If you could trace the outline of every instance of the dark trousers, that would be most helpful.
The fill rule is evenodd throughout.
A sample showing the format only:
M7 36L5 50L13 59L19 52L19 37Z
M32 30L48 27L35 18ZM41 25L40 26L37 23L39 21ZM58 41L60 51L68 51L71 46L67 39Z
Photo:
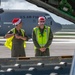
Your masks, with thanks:
M25 57L26 56L24 47L16 46L16 45L12 47L11 53L11 57Z
M50 56L49 49L48 47L44 52L42 52L38 49L35 50L35 56Z

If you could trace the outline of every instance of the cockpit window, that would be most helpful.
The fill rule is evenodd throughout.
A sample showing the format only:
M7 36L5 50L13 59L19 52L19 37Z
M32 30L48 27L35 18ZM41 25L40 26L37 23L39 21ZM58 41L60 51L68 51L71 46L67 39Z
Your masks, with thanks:
M44 17L47 19L50 19L50 16L49 15Z

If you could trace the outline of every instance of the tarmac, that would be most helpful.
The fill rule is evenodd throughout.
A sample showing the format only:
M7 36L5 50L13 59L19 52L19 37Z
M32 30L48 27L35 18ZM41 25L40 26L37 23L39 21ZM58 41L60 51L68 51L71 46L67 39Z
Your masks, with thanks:
M53 41L50 47L50 56L73 56L74 55L75 45L75 39L53 39ZM0 39L0 58L11 58L11 50L10 50L4 46L4 41L1 41ZM27 44L27 46L25 50L26 54L26 57L35 57L35 54L34 45L32 41L33 40L26 42Z

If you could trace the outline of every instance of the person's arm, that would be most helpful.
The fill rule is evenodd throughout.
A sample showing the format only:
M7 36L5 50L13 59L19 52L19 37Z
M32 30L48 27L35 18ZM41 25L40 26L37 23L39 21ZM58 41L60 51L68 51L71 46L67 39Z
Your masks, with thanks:
M29 39L27 35L26 36L26 32L24 36L26 39L27 42Z
M43 47L47 48L51 45L53 37L53 33L52 32L50 28L50 30L49 37L47 42L45 46Z
M15 35L12 31L8 31L6 35L5 34L4 38L9 38Z
M20 36L21 39L27 41L28 41L28 37L24 31L24 37L22 36Z
M33 42L37 49L40 49L41 48L37 41L35 32L34 31L33 29L32 36Z

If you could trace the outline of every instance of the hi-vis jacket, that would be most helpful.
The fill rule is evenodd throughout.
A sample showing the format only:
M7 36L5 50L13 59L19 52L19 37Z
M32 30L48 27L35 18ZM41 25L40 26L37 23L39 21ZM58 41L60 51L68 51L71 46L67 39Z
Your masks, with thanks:
M11 50L12 48L12 39L15 37L13 36L11 37L6 39L6 41L4 45ZM21 31L24 38L24 30L22 28ZM15 35L15 28L14 28L12 29L11 30ZM26 47L26 42L24 40L24 47Z
M50 28L49 26L45 26L45 28L43 32L43 34L42 36L39 28L40 27L35 27L34 30L36 37L36 39L38 43L40 46L40 47L44 47L48 41L49 38Z

